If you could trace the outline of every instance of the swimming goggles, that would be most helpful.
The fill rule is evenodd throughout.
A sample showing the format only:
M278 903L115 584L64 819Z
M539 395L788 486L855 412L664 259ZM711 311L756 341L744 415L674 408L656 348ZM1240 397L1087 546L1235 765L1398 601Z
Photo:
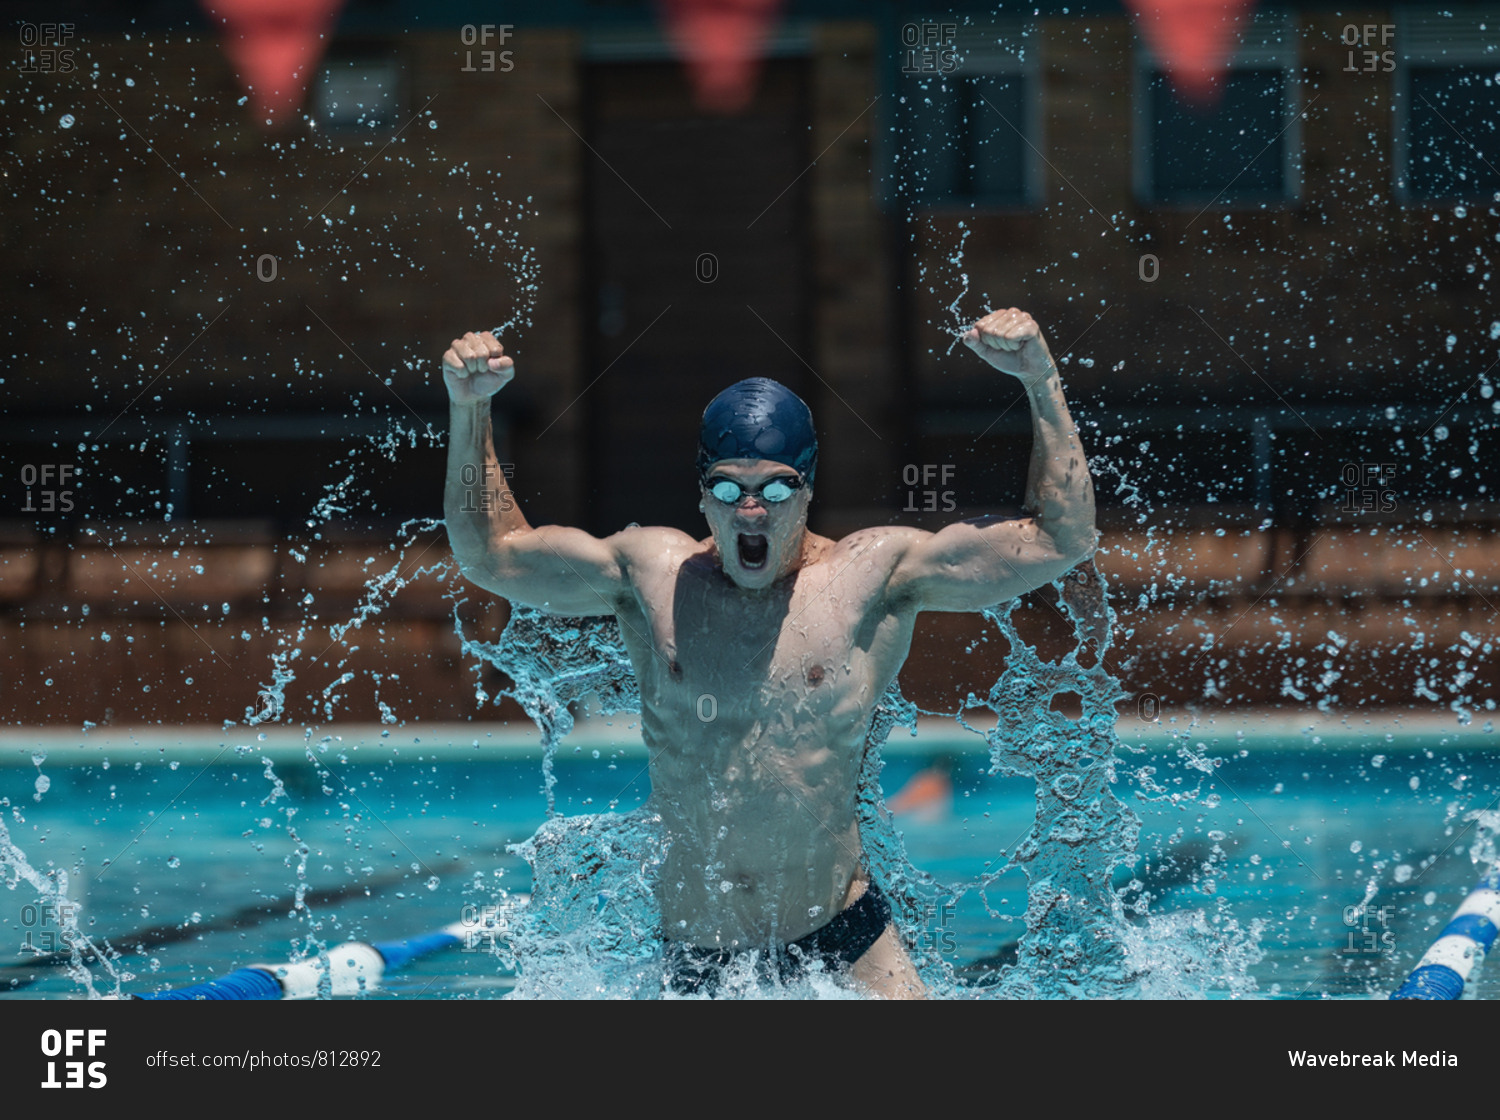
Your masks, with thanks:
M787 500L805 484L800 477L779 477L769 480L757 489L749 489L732 480L720 476L705 480L705 486L716 499L727 505L737 505L744 496L749 495L768 503L779 503Z

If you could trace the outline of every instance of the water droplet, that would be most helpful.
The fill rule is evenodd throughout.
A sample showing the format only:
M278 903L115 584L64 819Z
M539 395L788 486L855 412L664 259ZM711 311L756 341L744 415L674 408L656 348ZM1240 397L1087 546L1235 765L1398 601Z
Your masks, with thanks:
M440 885L440 879L436 876L432 876L427 880L426 884L428 891L436 891Z
M174 869L179 868L181 863L180 859L174 855L169 858L167 862L168 867Z
M69 129L75 124L75 117L70 113L63 115L59 121L60 128Z

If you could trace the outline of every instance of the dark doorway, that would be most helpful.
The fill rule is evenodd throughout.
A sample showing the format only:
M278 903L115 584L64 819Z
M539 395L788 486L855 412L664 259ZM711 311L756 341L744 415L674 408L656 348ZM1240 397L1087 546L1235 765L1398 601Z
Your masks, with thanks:
M666 524L706 536L693 467L698 423L704 406L721 388L748 376L772 376L808 399L809 314L806 218L809 153L806 63L796 60L775 60L766 65L753 106L737 117L705 116L694 109L681 67L674 62L593 64L586 74L588 229L585 323L591 333L586 380L598 379L583 397L588 412L590 529L604 535L631 523Z

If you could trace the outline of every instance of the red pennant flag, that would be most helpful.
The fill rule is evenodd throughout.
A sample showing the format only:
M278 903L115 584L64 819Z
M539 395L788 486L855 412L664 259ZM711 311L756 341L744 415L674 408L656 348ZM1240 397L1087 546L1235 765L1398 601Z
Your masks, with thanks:
M223 47L252 99L257 120L263 121L277 113L295 111L303 102L308 80L322 55L343 0L201 0L210 17L224 27Z
M678 54L688 68L697 106L711 112L730 113L744 109L752 100L761 57L781 0L659 0L669 35Z
M1195 101L1212 101L1223 88L1218 80L1226 71L1235 49L1235 34L1243 18L1254 4L1254 0L1125 0L1126 5L1134 13L1141 35L1178 90Z

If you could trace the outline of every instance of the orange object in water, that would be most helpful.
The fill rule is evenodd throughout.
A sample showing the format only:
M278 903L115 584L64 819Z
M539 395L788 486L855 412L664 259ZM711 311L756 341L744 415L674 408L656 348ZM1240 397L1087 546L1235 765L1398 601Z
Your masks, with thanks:
M658 0L670 38L688 70L699 108L729 114L746 108L752 100L760 61L781 0Z
M1193 101L1208 102L1215 100L1222 89L1219 80L1226 71L1235 47L1235 32L1254 4L1254 0L1125 0L1126 6L1134 13L1141 35L1177 89Z
M264 121L280 112L292 113L303 103L308 80L322 55L343 0L201 0L209 16L223 27L223 47L253 102L257 121Z
M947 807L953 797L953 787L950 775L942 769L930 768L918 772L887 803L887 807L893 814L924 810L940 810Z

